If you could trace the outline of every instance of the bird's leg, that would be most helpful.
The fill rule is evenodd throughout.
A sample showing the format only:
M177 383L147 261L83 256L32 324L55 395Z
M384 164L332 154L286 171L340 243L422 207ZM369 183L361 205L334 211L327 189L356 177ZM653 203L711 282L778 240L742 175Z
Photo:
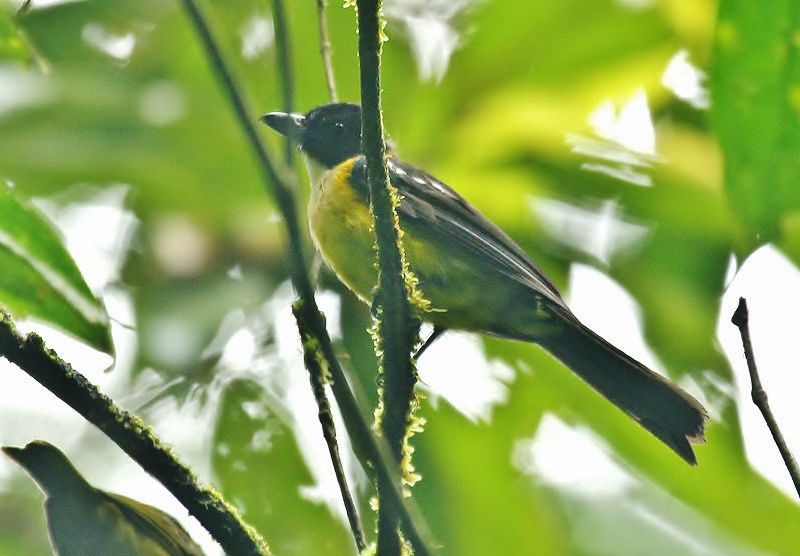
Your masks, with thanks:
M425 350L433 344L435 340L439 338L446 330L444 327L434 326L433 330L429 336L422 345L418 348L413 357L414 360L418 360Z

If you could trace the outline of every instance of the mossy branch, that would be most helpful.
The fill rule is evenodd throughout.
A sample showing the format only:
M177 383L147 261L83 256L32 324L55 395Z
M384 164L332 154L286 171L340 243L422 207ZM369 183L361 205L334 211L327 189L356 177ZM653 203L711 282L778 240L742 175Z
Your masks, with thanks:
M378 285L374 303L377 320L377 345L383 376L381 392L382 401L381 426L397 464L396 471L400 477L400 463L404 458L405 441L409 428L416 373L411 351L418 340L419 323L412 313L410 300L411 294L396 208L399 201L396 190L389 183L380 97L381 90L380 61L382 38L381 0L357 0L362 117L362 148L366 158L371 208L375 228L379 271ZM401 554L403 542L398 520L380 500L378 523L378 554L389 556ZM379 483L379 494L383 490Z
M18 333L9 314L3 312L0 318L0 355L16 365L102 431L147 472L164 485L211 534L228 554L263 556L271 554L266 543L253 528L244 522L236 509L229 505L214 488L201 485L196 477L140 418L118 407L94 385L46 346L41 338L33 333L24 338Z
M796 462L788 447L775 418L769 406L766 392L763 388L755 361L749 330L749 314L745 298L740 298L739 303L731 321L739 329L751 381L751 399L761 413L768 427L792 480L798 495L800 495L800 471Z
M418 554L423 555L428 553L427 545L430 534L414 508L404 501L400 486L388 463L391 459L390 452L384 441L374 435L349 385L325 327L324 318L318 308L305 262L304 251L297 215L295 198L287 177L275 167L254 125L255 120L251 117L241 89L227 64L204 16L195 0L183 0L185 8L193 24L211 64L257 159L267 193L274 199L284 219L289 242L291 277L293 285L302 301L303 320L307 323L309 334L316 338L330 374L331 386L355 451L365 469L372 470L384 486L384 504L399 516L404 529Z

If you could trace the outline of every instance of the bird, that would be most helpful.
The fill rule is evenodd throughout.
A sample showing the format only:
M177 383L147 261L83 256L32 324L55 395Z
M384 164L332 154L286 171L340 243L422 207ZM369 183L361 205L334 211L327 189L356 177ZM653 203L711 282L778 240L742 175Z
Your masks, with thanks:
M204 552L173 517L154 507L124 496L103 491L92 486L86 481L58 448L43 440L34 440L22 448L5 446L1 450L25 470L46 494L45 507L50 538L53 549L58 556L112 555L117 556L203 556Z
M390 148L385 158L390 182L397 192L397 209L406 260L430 309L418 315L435 328L421 350L447 329L461 330L538 344L691 465L698 463L691 444L703 442L707 411L691 395L606 341L579 321L566 304L558 290L522 248L451 187L418 167L402 160ZM374 231L369 210L370 195L366 174L366 161L361 142L362 112L359 104L340 102L321 105L304 114L271 111L260 118L263 123L297 143L305 161L311 186L307 210L310 235L324 262L357 297L369 304L378 279L377 274Z

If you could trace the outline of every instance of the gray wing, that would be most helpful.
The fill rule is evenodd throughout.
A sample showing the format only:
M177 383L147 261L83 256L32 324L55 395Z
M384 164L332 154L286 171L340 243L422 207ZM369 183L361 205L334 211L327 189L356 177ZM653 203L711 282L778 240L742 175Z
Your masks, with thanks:
M560 307L567 309L557 289L521 248L501 230L487 219L454 190L432 176L398 159L390 158L387 163L391 183L397 188L401 198L398 211L402 226L427 227L446 237L449 241L474 253L492 260L496 268L508 277L535 290ZM363 156L354 164L351 178L357 190L365 197L369 197L365 160Z

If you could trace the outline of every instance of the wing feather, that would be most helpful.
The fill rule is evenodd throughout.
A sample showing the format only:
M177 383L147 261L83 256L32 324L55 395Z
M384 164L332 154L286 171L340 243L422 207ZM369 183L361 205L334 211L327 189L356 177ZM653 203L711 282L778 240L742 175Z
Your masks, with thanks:
M506 234L486 218L453 189L430 175L398 159L390 158L387 163L391 184L397 188L401 198L398 211L403 228L428 228L449 241L478 255L490 259L498 270L508 277L533 289L547 298L557 306L566 309L565 304L556 288L523 250ZM365 198L369 197L365 158L361 155L353 166L351 178L355 187Z

